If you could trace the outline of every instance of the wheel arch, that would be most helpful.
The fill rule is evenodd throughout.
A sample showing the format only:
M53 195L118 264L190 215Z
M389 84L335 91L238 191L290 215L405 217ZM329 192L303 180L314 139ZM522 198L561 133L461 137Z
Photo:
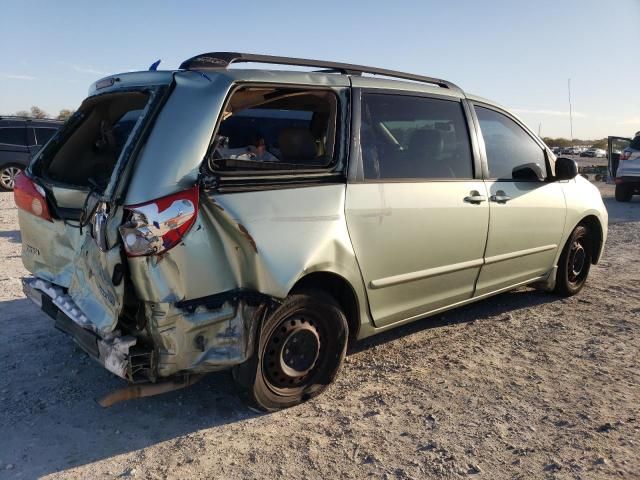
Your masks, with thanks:
M603 229L599 219L594 215L588 215L582 219L576 226L583 225L587 227L592 234L591 237L593 255L592 256L592 264L597 264L601 256L603 245Z
M351 340L357 338L360 328L360 308L356 292L350 282L340 275L332 272L322 271L318 271L309 273L297 280L291 289L289 294L302 290L309 289L313 289L320 290L328 294L338 303L346 317L349 329L349 336Z

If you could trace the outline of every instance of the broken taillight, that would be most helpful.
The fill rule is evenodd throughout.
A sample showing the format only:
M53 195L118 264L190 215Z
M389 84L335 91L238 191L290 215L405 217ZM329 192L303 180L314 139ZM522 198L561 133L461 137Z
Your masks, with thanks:
M16 177L14 187L14 200L17 207L31 214L48 221L52 221L49 211L46 199L46 194L43 188L34 182L23 172Z
M119 229L127 255L132 257L159 254L165 252L178 244L193 225L197 217L198 209L199 188L196 184L193 188L142 204L125 206L125 222Z
M622 161L628 160L631 156L631 152L629 151L623 151L620 155L619 160Z

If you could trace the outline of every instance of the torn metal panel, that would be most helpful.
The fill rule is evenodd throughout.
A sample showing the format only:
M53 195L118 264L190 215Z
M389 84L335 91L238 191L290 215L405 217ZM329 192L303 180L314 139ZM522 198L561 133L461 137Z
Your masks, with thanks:
M68 293L79 309L90 321L95 331L101 335L105 335L114 330L123 304L124 290L124 281L114 286L113 273L117 265L121 264L122 260L119 245L105 252L100 251L94 239L87 234L81 247L73 262L73 272Z
M256 304L251 305L246 299L234 297L234 293L230 293L227 300L221 305L211 308L206 307L206 299L199 305L194 304L188 308L179 308L175 304L163 303L149 303L145 304L146 314L149 319L149 329L158 353L157 371L159 376L164 377L170 376L182 371L201 372L215 371L242 363L251 356L253 349L253 342L260 314L265 310Z
M327 185L283 190L246 192L240 195L231 194L209 195L202 193L197 221L179 244L163 255L128 258L130 275L138 298L147 304L184 304L191 300L236 290L254 291L275 299L284 299L296 282L306 275L317 271L334 273L344 278L357 289L357 298L363 302L367 299L362 289L362 282L344 219L345 184ZM362 302L359 311L366 312L368 307Z
M103 336L98 333L94 325L82 312L63 288L38 278L28 277L22 280L25 294L55 320L56 327L71 336L81 348L110 371L124 379L134 381L143 367L150 373L152 369L151 361L144 365L139 360L135 366L132 362L132 349L139 341L132 335L123 335L117 330ZM146 375L146 379L154 379L154 374ZM140 351L136 354L140 357Z

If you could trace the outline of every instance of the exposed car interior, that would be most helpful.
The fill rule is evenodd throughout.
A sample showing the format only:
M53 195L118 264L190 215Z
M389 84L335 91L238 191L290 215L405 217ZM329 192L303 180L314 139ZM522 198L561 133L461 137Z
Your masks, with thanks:
M62 134L67 140L58 145L49 144L44 154L44 162L39 165L42 172L50 180L83 187L105 188L122 150L131 132L148 101L148 94L141 92L125 92L127 93L107 94L86 100L80 108L78 117L67 126L68 130Z
M335 144L338 106L336 94L326 90L304 90L289 88L244 88L235 92L226 105L218 131L211 143L208 155L208 165L211 170L273 170L327 167L332 162Z

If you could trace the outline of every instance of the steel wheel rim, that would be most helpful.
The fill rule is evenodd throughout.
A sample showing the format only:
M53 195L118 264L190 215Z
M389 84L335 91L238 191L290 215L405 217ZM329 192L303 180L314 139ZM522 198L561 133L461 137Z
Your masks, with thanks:
M579 281L585 269L587 253L581 241L583 239L578 239L572 243L569 255L569 282L575 283Z
M20 174L21 170L20 168L12 166L3 168L0 172L0 185L6 189L12 190L14 188L15 184L16 177Z
M320 363L323 349L320 332L314 319L307 315L301 316L289 317L278 324L267 341L263 359L263 368L266 378L271 385L277 389L285 389L296 388L304 386L312 376Z

